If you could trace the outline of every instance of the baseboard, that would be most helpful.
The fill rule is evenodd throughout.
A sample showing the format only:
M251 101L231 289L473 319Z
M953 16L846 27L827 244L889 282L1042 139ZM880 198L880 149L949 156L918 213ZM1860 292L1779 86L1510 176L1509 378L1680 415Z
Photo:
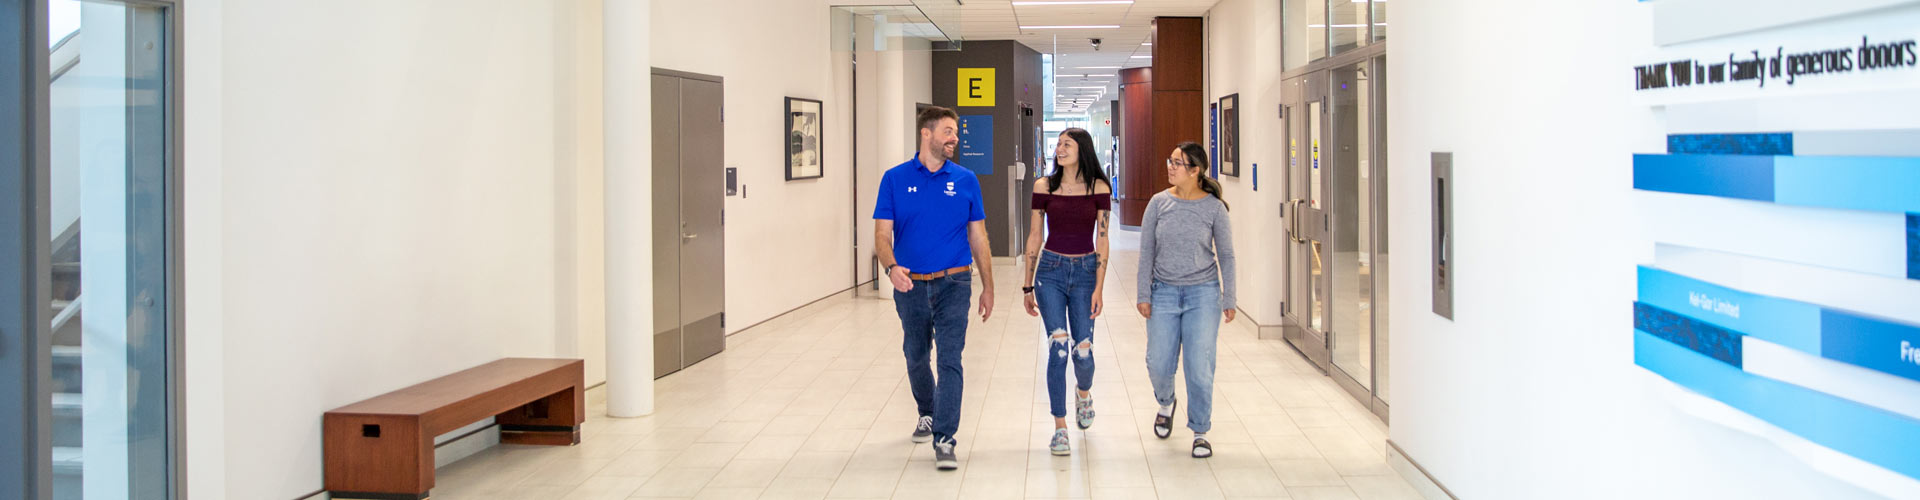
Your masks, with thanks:
M484 424L463 434L436 445L435 454L435 468L438 469L472 456L500 443L500 434L498 425L493 424L489 418Z
M1387 443L1388 447L1388 463L1391 468L1425 498L1429 500L1459 500L1451 492L1442 485L1428 472L1410 457L1406 455L1390 438Z
M760 321L748 326L723 335L730 338L737 334L744 333L815 305L823 301L834 298L857 291L860 286L873 283L870 281L865 283L857 284L851 287L833 292L802 305Z
M1284 329L1283 325L1268 325L1259 323L1253 319L1255 317L1243 308L1237 308L1239 317L1248 322L1254 326L1257 334L1257 338L1261 340L1284 340Z

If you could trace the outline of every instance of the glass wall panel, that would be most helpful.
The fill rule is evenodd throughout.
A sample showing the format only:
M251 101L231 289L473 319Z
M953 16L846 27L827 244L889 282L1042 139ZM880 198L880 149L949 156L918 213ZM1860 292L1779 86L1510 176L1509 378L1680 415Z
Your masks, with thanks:
M1330 0L1331 22L1325 24L1325 30L1331 34L1331 54L1343 53L1368 44L1370 40L1370 3L1365 1L1341 0Z
M170 489L170 311L169 278L171 214L168 185L172 151L167 104L170 97L167 14L162 8L69 0L53 0L51 11L72 13L75 24L50 52L50 194L46 218L49 227L52 360L53 499L168 499Z
M1330 236L1332 251L1332 362L1363 386L1371 386L1373 340L1372 301L1375 284L1372 273L1374 228L1374 194L1370 186L1375 180L1372 174L1372 94L1371 61L1332 70L1332 103L1335 149L1332 153L1332 188L1334 195L1330 209L1333 232Z
M1388 3L1384 0L1374 0L1371 2L1373 15L1372 20L1373 25L1372 30L1374 42L1383 41L1387 39L1387 7Z

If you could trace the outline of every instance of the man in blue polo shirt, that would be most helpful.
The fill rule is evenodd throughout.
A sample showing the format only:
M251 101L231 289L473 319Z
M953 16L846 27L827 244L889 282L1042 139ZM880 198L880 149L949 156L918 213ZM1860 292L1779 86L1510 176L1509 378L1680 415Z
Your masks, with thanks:
M954 436L959 422L963 383L962 352L964 348L972 280L971 265L978 261L982 282L979 311L983 321L991 316L994 284L980 186L974 173L950 161L958 144L957 115L950 109L932 106L918 115L920 145L917 157L888 170L882 178L876 204L876 251L896 292L895 305L903 326L908 377L920 417L913 435L913 442L933 442L936 466L942 471L958 468ZM938 378L929 365L929 351L937 351Z

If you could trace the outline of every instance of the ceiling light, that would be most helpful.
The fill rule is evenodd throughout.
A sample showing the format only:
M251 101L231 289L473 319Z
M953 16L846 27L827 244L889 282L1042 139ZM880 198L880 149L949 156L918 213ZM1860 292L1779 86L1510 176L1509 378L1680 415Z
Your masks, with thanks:
M1149 59L1153 56L1149 55L1134 55L1136 56L1132 56L1132 58L1137 59Z
M1025 30L1054 29L1117 29L1121 26L1115 25L1055 25L1051 26L1020 26L1020 29Z
M1066 89L1105 89L1108 87L1102 86L1080 86L1076 87L1059 87Z
M1369 26L1366 24L1334 24L1330 27L1339 28L1363 28ZM1308 28L1328 28L1330 25L1320 24L1309 24ZM1377 26L1386 26L1388 23L1373 23Z
M1085 67L1078 67L1075 69L1121 69L1121 66L1087 66Z
M1129 5L1135 3L1131 0L1063 0L1061 1L1015 1L1010 3L1014 6L1037 6L1060 5Z

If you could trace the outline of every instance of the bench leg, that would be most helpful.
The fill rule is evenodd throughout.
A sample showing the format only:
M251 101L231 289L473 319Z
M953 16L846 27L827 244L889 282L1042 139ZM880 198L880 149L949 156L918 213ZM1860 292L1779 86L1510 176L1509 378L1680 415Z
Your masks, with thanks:
M329 414L323 418L325 484L334 499L395 500L419 500L427 498L434 483L433 437L424 435L417 418L392 416L338 415Z
M580 444L580 429L584 419L584 395L580 387L577 385L496 416L496 421L500 427L502 443L530 445L566 446Z

